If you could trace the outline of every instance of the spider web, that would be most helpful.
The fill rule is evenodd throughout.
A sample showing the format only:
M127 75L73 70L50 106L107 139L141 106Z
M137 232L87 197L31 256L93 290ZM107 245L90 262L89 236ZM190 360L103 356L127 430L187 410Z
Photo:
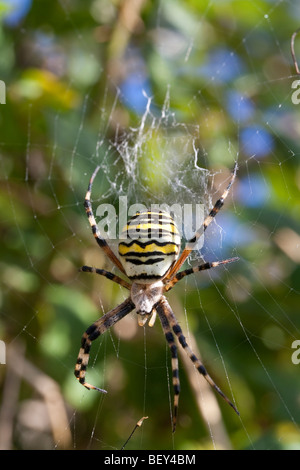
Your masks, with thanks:
M234 1L210 1L199 7L179 1L146 4L145 37L153 54L136 42L130 40L114 76L113 67L102 70L90 35L80 29L79 8L61 0L56 5L74 40L60 42L41 24L23 24L28 48L39 65L36 70L27 69L19 80L8 77L8 100L2 110L1 165L2 179L1 202L3 218L2 301L0 336L7 346L7 365L1 367L2 406L0 412L2 447L119 449L141 416L150 416L128 444L128 448L157 449L250 448L254 449L299 448L299 365L292 362L293 342L299 338L299 147L298 108L290 99L295 75L289 49L291 34L299 27L300 9L296 1L244 1L245 16ZM123 289L103 279L76 272L83 263L115 271L94 242L82 204L90 175L98 164L101 168L94 183L92 199L95 212L99 204L110 204L118 210L122 196L130 204L204 204L207 213L226 186L236 160L239 168L236 182L220 214L208 229L203 248L192 253L190 264L239 256L240 262L184 279L168 297L189 343L199 352L209 372L239 409L240 418L206 390L204 380L180 358L181 391L178 428L174 437L171 430L172 396L170 357L159 323L152 328L138 328L135 314L130 314L93 344L87 375L89 382L109 390L107 396L83 390L74 379L73 371L83 331L99 317L127 298ZM98 41L106 31L98 14L118 15L110 2L92 1L84 13L100 24L94 29ZM69 82L63 85L40 71L47 70L60 79L67 61ZM10 130L17 115L19 121L16 134ZM15 115L11 110L18 101L23 104ZM54 396L62 408L50 408ZM106 85L95 91L99 79ZM46 65L38 62L47 55Z

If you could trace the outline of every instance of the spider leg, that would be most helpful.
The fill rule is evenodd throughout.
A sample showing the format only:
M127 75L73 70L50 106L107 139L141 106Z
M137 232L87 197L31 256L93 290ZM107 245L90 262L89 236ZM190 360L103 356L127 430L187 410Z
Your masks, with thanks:
M222 207L225 201L234 182L238 168L236 163L230 181L227 187L220 198L216 202L214 206L211 210L209 214L205 219L202 226L197 230L193 238L188 241L185 247L177 261L173 265L167 275L165 279L172 279L173 277L178 271L186 259L194 248L198 240L202 235Z
M235 258L230 258L225 260L212 262L207 262L197 266L187 269L176 274L175 275L171 280L166 282L165 288L165 292L169 291L176 283L186 276L200 271L206 270L217 267L217 266L237 261L240 258L236 257L233 257Z
M81 346L77 360L74 373L79 382L88 389L94 389L104 393L106 393L106 391L90 384L85 381L85 376L88 363L92 340L93 341L98 338L102 334L104 333L117 322L127 315L131 311L135 308L135 306L129 297L118 306L100 318L90 326L82 336Z
M87 216L95 239L98 244L104 251L113 263L117 266L119 270L125 274L124 268L119 260L113 252L109 246L106 241L102 236L97 226L93 212L91 202L90 200L93 182L101 166L98 166L95 170L89 182L88 189L85 198L84 205Z
M206 380L217 393L233 408L235 412L239 415L239 412L233 403L229 399L215 383L206 370L206 369L202 363L195 355L188 345L180 327L178 324L175 316L165 297L164 296L156 306L159 315L164 315L167 319L169 324L173 330L179 341L179 342L191 360L195 365L198 371Z
M126 288L130 290L131 286L132 285L118 276L103 269L100 269L88 266L83 266L78 270L83 272L94 273L100 275L101 275L112 281L117 283Z
M167 342L171 352L172 375L173 379L174 400L173 407L173 419L172 417L173 425L173 432L175 432L177 420L180 389L179 371L178 360L177 347L174 340L174 336L172 332L166 315L163 307L157 309L158 314L160 319L165 336Z

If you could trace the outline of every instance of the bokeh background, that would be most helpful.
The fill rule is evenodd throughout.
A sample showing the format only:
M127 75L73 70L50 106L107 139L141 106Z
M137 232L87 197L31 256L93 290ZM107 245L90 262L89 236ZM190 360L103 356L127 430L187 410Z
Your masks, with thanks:
M1 216L0 271L1 287L0 338L6 345L6 364L0 364L0 449L120 449L140 417L149 416L127 444L127 449L300 449L300 379L296 340L300 340L300 266L300 176L299 163L300 121L297 100L292 102L293 82L298 79L290 50L291 35L300 27L300 8L298 0L161 0L1 1L0 6L0 79L6 83L6 102L0 108L0 210ZM239 166L237 180L218 221L209 229L202 255L205 260L239 256L240 262L182 281L168 296L187 338L199 353L214 379L239 408L241 419L205 386L205 381L182 359L180 363L181 392L177 432L172 436L171 423L172 394L170 356L158 321L154 328L139 328L133 313L93 345L87 380L109 390L106 396L84 390L74 379L73 371L83 331L96 319L122 301L126 293L106 279L77 272L82 264L112 269L93 239L82 205L89 177L98 163L102 168L94 188L94 201L116 204L120 195L128 195L130 202L159 201L164 197L181 202L202 201L208 208L227 182L236 159ZM300 36L295 38L295 50L300 59Z

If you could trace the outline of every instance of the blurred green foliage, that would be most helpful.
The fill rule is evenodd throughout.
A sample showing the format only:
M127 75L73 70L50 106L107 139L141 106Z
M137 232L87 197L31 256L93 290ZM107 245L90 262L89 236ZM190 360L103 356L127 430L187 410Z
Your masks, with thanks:
M84 390L75 380L73 372L83 332L96 319L122 301L126 292L106 279L77 272L82 264L112 269L93 239L82 205L90 174L99 162L109 172L95 182L94 202L107 193L109 202L115 203L121 187L131 198L160 196L161 191L176 193L179 201L190 202L177 185L176 168L195 168L193 143L198 149L196 165L210 171L211 181L205 171L189 172L192 197L204 201L209 190L213 200L219 187L225 182L236 158L239 164L238 181L217 223L224 229L221 242L215 226L209 233L212 241L207 248L206 256L220 259L237 254L241 261L210 275L202 274L177 286L169 298L185 332L188 327L195 336L208 370L230 397L232 392L242 416L240 421L221 400L220 407L231 445L235 449L300 449L300 378L297 365L292 363L292 342L300 337L299 293L300 147L299 108L291 102L291 85L296 76L290 53L290 37L300 24L300 8L297 1L244 0L210 1L187 0L143 1L115 0L28 2L28 10L14 25L7 20L7 2L0 2L1 22L0 79L6 83L6 105L1 105L0 122L1 299L0 336L9 349L22 344L24 357L42 373L58 384L66 406L70 439L65 446L78 449L120 449L139 418L149 416L129 443L127 449L212 449L215 443L199 413L182 364L180 371L182 389L177 433L172 437L170 418L170 358L159 323L152 329L138 328L133 314L93 344L87 380L109 390L106 396ZM49 422L37 414L42 400L35 382L22 376L16 397L6 398L12 369L0 364L0 397L12 407L13 432L8 444L15 449L64 447L58 436L54 437ZM151 130L151 119L146 120L143 143L134 168L125 160L126 150L134 150L135 129L139 129L146 101L142 89L151 97L156 124ZM127 130L132 137L122 155L122 140ZM159 125L162 110L166 110L169 118Z

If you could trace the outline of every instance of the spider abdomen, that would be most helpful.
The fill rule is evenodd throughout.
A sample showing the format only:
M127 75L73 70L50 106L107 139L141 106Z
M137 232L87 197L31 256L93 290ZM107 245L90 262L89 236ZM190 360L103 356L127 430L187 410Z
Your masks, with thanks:
M119 244L119 253L121 262L128 277L136 282L145 283L151 283L163 278L178 256L180 247L180 235L172 217L167 212L161 211L148 211L139 212L132 217L124 228L121 235L122 240Z

